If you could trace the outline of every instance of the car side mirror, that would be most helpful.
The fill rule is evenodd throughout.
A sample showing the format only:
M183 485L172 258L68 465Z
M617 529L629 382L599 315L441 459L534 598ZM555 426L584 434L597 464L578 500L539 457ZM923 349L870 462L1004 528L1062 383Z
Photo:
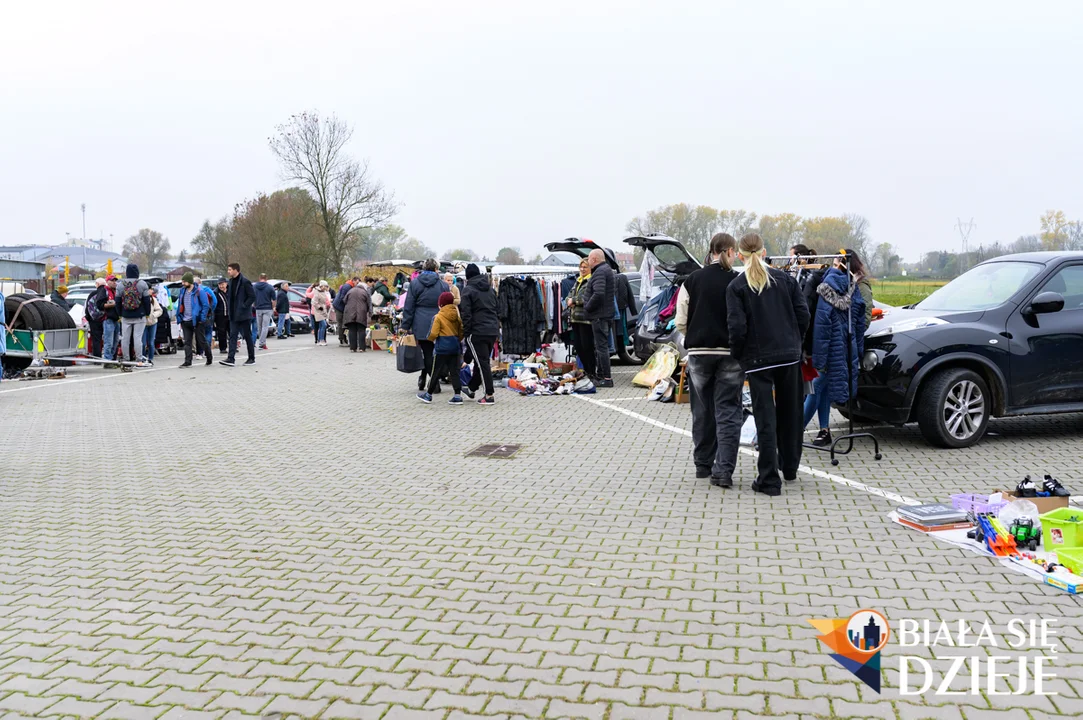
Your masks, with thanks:
M1064 306L1064 299L1062 295L1056 292L1049 291L1038 294L1026 309L1027 314L1045 314L1058 312L1062 310Z

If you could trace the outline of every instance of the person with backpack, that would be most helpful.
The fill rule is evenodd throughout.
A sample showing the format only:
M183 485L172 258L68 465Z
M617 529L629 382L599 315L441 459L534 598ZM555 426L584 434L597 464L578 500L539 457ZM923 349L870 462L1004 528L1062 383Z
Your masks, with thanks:
M201 275L194 275L194 285L199 291L203 293L204 300L210 309L204 322L203 327L205 334L205 345L207 353L207 360L211 360L212 352L214 345L213 340L214 320L217 303L217 298L213 290L208 286L203 286Z
M182 278L183 287L177 301L177 319L181 327L184 344L185 360L179 367L184 368L191 367L194 351L203 356L209 351L204 347L205 341L205 334L201 328L210 311L205 301L205 295L194 284L194 278L192 273L185 273ZM208 359L205 365L212 365L212 360Z
M116 298L120 308L121 334L120 359L134 363L139 361L141 355L142 341L146 325L146 319L151 312L148 284L139 278L139 268L134 262L126 265L125 278L117 283Z
M88 296L84 307L84 314L87 320L90 333L89 350L91 357L102 357L103 349L103 337L105 312L101 305L101 297L105 294L103 290L106 284L106 278L99 278L95 280L96 290Z
M810 319L808 307L797 282L787 273L766 265L763 239L756 233L748 233L741 239L738 250L746 271L729 283L726 293L727 321L731 355L739 361L746 375L751 395L759 448L757 480L752 484L752 490L770 496L781 495L780 465L783 477L788 481L795 481L802 451L802 414L803 392L801 368L802 344Z

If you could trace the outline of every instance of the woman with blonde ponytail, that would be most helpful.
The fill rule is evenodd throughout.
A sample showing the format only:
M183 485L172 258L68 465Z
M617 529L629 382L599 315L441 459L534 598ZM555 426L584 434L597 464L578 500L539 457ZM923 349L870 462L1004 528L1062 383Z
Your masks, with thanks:
M767 265L762 237L751 232L741 239L737 250L746 270L728 285L727 292L727 322L731 355L738 360L746 375L751 395L759 448L757 480L751 485L754 491L773 496L781 495L780 469L786 480L795 480L802 453L803 413L802 378L800 368L803 341L810 319L808 306L798 284L790 275Z

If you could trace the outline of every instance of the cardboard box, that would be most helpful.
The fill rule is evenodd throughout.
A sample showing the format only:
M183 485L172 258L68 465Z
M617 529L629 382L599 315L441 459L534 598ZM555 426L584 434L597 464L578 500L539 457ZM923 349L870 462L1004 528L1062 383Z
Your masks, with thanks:
M566 363L551 361L549 361L548 366L550 373L554 375L562 375L571 372L576 369L576 363Z
M370 339L374 341L385 341L389 339L389 334L387 329L377 325L370 331Z
M994 490L993 492L999 492L1010 502L1019 499L1029 500L1035 504L1040 514L1044 514L1053 510L1069 506L1069 497L1021 497L1014 494L1014 491Z
M391 341L386 339L381 340L375 339L371 339L371 349L378 351L388 351L392 346Z

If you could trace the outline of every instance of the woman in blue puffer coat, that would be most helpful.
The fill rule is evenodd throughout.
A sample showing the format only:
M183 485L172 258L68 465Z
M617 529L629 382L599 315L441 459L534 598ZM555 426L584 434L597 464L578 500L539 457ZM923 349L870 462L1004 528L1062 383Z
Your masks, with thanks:
M814 413L818 414L820 432L812 444L824 447L832 443L829 427L831 403L844 404L857 389L860 360L864 350L864 333L866 325L865 301L840 260L836 260L835 266L826 272L817 290L818 300L815 315L812 349L812 364L819 374L813 384L813 394L805 398L804 419L807 427ZM848 354L850 363L849 372L847 368Z

